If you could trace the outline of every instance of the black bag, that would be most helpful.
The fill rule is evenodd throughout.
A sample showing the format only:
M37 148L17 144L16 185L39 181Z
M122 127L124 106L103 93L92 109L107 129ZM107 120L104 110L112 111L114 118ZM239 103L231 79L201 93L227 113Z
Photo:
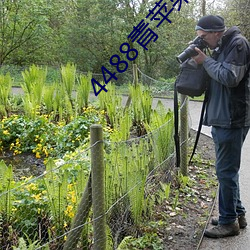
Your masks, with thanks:
M179 127L178 118L179 120L178 107L178 92L184 95L192 96L201 96L204 92L205 95L202 107L199 125L191 157L190 158L189 163L191 162L195 152L198 142L202 126L202 122L204 114L207 101L207 97L208 93L207 88L209 79L210 79L207 73L202 65L199 65L191 58L181 64L181 70L175 82L174 99L174 114L175 134L174 136L176 152L176 166L180 168L180 149L179 132L178 134Z
M181 64L180 68L181 68L180 72L176 80L175 85L177 92L186 95L193 97L196 96L201 96L205 91L207 87L207 83L209 78L207 73L204 68L203 65L199 65L191 58Z

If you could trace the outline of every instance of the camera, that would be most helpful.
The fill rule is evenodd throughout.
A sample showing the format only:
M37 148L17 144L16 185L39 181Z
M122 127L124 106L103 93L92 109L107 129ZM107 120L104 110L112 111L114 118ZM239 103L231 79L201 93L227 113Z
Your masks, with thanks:
M189 58L199 54L195 51L195 47L200 48L198 49L202 50L208 47L206 46L208 45L201 37L197 36L190 44L181 54L177 56L177 59L179 63L182 63Z

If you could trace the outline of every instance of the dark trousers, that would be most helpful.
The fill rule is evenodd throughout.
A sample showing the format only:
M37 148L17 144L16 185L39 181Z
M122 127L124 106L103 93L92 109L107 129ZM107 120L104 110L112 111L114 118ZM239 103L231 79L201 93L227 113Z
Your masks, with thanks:
M245 213L245 209L242 204L240 199L239 178L239 173L241 158L241 154L242 146L250 127L231 129L227 129L219 127L212 127L212 136L215 144L216 162L216 172L219 183L219 224L229 224L234 222L238 216Z

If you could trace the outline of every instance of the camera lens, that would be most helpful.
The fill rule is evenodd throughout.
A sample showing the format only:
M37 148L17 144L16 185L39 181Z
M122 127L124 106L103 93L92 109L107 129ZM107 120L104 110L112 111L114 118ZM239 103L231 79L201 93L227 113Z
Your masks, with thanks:
M176 57L179 63L182 63L191 57L192 57L199 54L195 51L195 47L199 48L201 50L205 49L207 46L207 44L201 37L197 36L192 42L190 46L185 49L181 54Z
M194 48L197 46L195 44L191 44L189 47L184 50L181 54L177 56L177 60L179 63L183 63L185 61L189 58L194 56L198 54L195 50Z

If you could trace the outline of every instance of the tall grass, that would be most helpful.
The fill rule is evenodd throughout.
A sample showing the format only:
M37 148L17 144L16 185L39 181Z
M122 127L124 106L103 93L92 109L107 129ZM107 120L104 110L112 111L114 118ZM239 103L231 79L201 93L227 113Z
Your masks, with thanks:
M89 103L89 98L91 86L91 81L92 75L90 72L86 75L81 74L78 79L78 84L76 94L77 92L76 101L76 105L78 109L78 113L80 113L83 108L87 108Z
M44 87L46 82L47 68L41 68L37 66L33 65L29 68L29 69L22 72L23 80L25 80L21 84L21 86L24 92L23 103L24 101L24 110L26 114L30 117L35 117L38 112L39 114L42 101Z
M9 108L8 98L9 98L11 91L12 81L11 77L9 73L5 74L7 75L0 75L0 115L7 116L7 115Z
M75 86L76 78L76 65L69 63L68 62L66 66L61 66L61 70L62 86L63 86L65 90L67 95L68 95L70 101L72 102L72 93Z
M155 158L156 159L158 163L163 162L173 151L174 146L173 135L174 124L173 113L171 110L167 111L161 101L159 101L155 110L153 112L152 110L151 118L151 122L149 123L145 123L146 130L150 133L151 133L150 137L151 137L153 147Z

